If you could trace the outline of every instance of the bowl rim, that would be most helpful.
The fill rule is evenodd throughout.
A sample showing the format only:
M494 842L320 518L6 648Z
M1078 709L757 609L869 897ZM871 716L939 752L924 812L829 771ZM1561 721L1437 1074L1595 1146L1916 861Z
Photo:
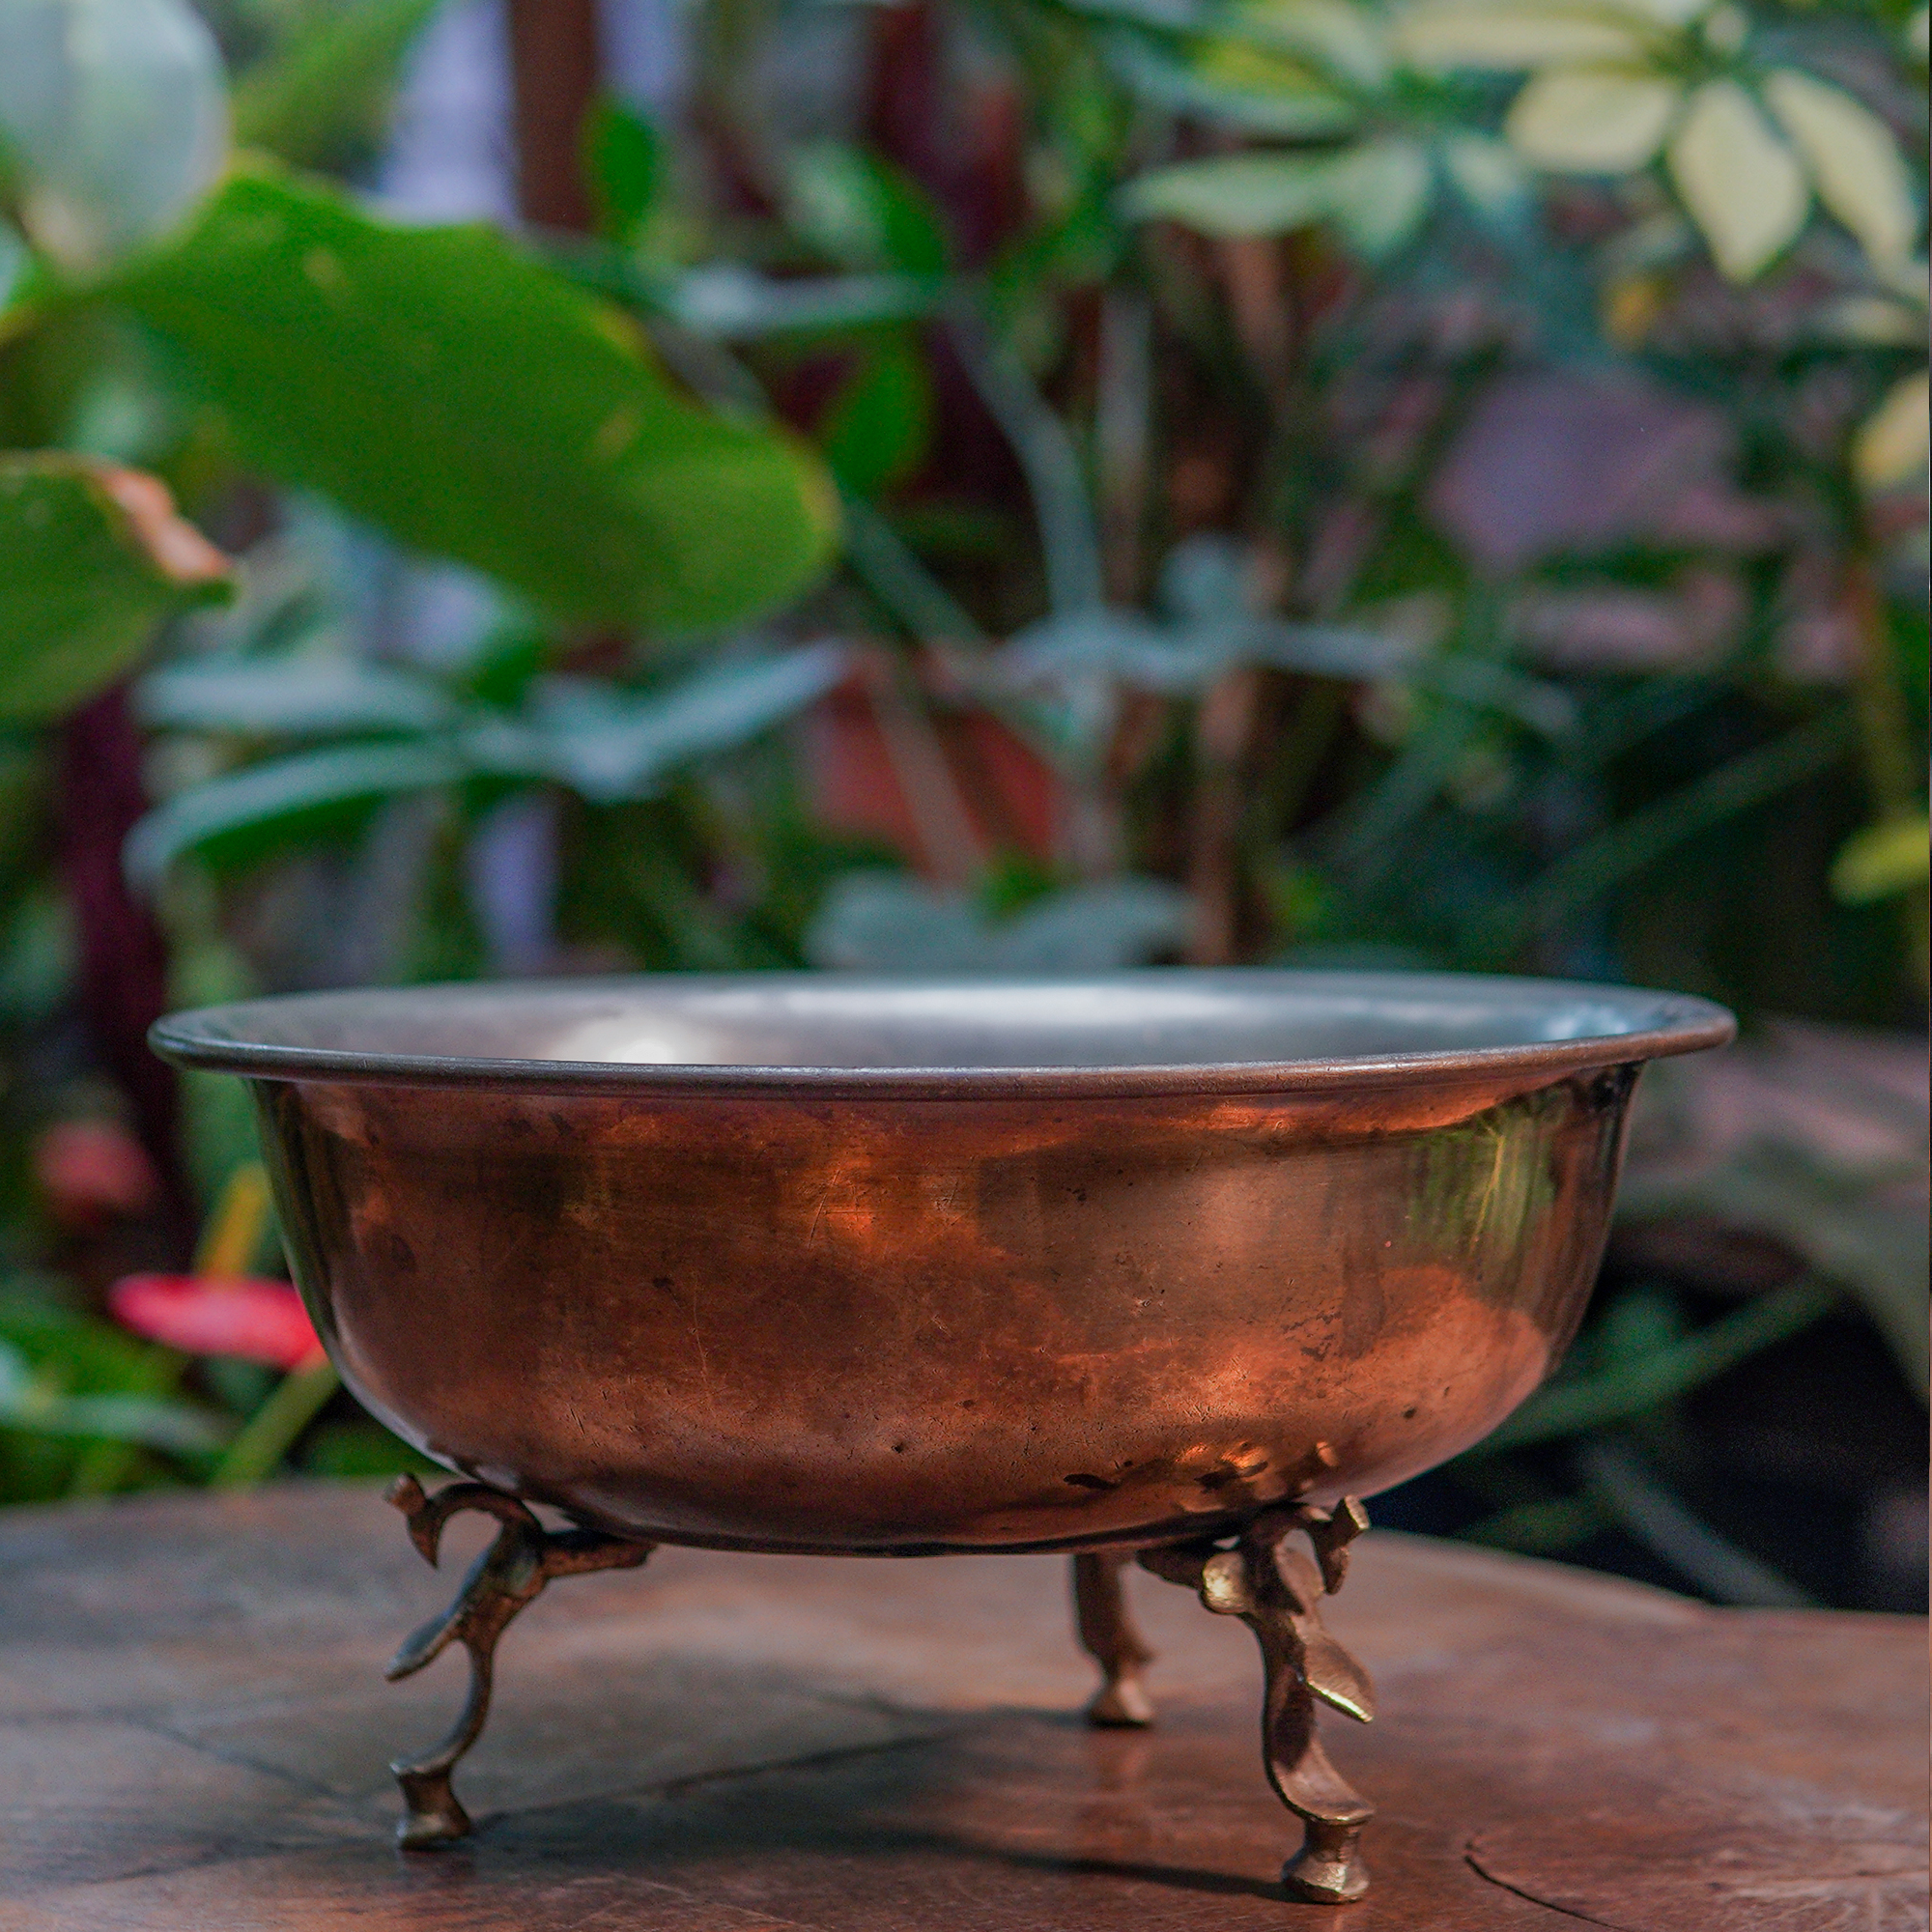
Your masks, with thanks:
M1738 1025L1727 1009L1694 996L1557 979L1463 974L1182 967L1053 975L866 975L826 973L656 974L284 994L183 1011L156 1021L148 1036L155 1052L181 1066L296 1083L432 1087L625 1096L997 1099L1310 1093L1502 1080L1519 1086L1720 1046L1734 1038ZM1624 1009L1636 1021L1630 1031L1498 1045L1282 1060L1086 1065L831 1066L568 1061L312 1047L246 1037L252 1016L306 1003L454 999L465 995L612 991L653 984L696 990L801 983L938 989L1173 982L1184 974L1191 983L1217 981L1260 991L1271 980L1302 992L1331 989L1415 999L1432 991L1556 994Z

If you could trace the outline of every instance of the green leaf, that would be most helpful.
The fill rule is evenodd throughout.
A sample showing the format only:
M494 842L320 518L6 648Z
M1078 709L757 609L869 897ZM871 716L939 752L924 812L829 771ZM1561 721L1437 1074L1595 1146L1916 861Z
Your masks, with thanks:
M347 745L274 758L194 786L171 798L139 821L128 838L124 858L129 876L141 886L153 886L179 855L228 835L296 820L317 810L455 782L468 774L464 762L448 744Z
M1413 237L1433 200L1434 172L1429 154L1417 142L1402 137L1387 137L1354 147L1335 163L1331 183L1332 212L1338 227L1355 251L1373 261L1393 253Z
M918 468L930 444L935 408L931 381L916 339L899 330L871 347L834 396L818 424L819 444L842 487L864 497L874 497Z
M263 148L298 165L319 165L379 136L389 94L405 53L439 6L439 0L352 0L349 5L311 2L289 37L272 56L254 67L237 86L233 101L236 138L242 146Z
M845 651L835 644L819 644L784 654L713 665L669 689L643 696L622 694L584 679L542 679L534 686L526 722L483 722L462 735L462 754L478 773L559 781L597 804L646 796L680 766L745 742L821 696L844 677L850 666Z
M355 743L274 757L184 790L145 816L129 836L125 856L130 878L152 886L179 855L242 835L297 834L339 810L481 777L560 782L598 804L648 795L681 765L745 742L822 696L844 676L849 666L843 649L824 643L783 654L714 665L667 690L639 696L582 679L536 679L522 712L508 717L477 709L449 730L410 742Z
M1528 210L1528 186L1522 163L1505 143L1485 135L1463 133L1445 136L1438 150L1443 171L1470 211L1487 224L1511 227L1521 219Z
M1257 46L1275 48L1306 62L1345 86L1371 94L1389 85L1389 62L1382 22L1376 14L1350 0L1252 0L1235 11L1232 21L1242 37Z
M1330 214L1334 204L1336 160L1328 155L1253 154L1181 162L1149 172L1126 185L1122 194L1123 211L1130 219L1168 219L1209 235L1225 237L1281 233L1307 226Z
M232 590L227 560L175 514L164 487L152 478L79 457L43 453L0 457L0 723L32 724L58 718L126 672L141 655L160 618L185 608L226 600Z
M936 279L883 272L783 278L765 275L740 263L721 262L699 267L652 291L653 306L692 332L729 341L791 332L838 332L930 315L942 299L945 285Z
M1928 875L1928 839L1932 835L1925 814L1866 827L1847 839L1833 861L1830 880L1833 895L1845 903L1867 903L1925 885Z
M1331 218L1353 247L1373 259L1387 254L1410 238L1430 206L1434 168L1424 148L1401 136L1356 144L1337 154L1250 154L1179 163L1142 176L1122 190L1123 210L1132 219L1166 218L1213 236L1277 235Z
M418 732L451 723L454 707L435 684L415 673L344 658L296 658L278 662L188 662L159 668L142 680L136 699L143 722L156 727L256 735L309 736L357 731Z
M1540 1391L1483 1444L1485 1454L1589 1433L1641 1414L1691 1392L1754 1354L1802 1331L1832 1312L1840 1297L1829 1285L1807 1278L1764 1295L1688 1337L1658 1336L1647 1349L1615 1352L1597 1374L1567 1378Z
M1668 148L1669 170L1684 203L1709 242L1714 260L1726 278L1740 282L1753 279L1800 233L1810 206L1809 188L1795 157L1744 89L1731 80L1715 80L1698 87Z
M634 241L656 208L666 184L667 164L664 137L647 119L619 102L608 99L600 102L586 125L584 135L584 163L602 232L619 242Z
M828 561L837 525L836 495L814 457L777 430L718 415L674 392L632 327L495 233L479 227L399 227L372 219L328 187L270 175L235 177L179 244L121 282L116 296L165 338L227 413L245 459L277 480L319 490L408 545L486 570L564 617L681 634L739 622L801 591Z
M1033 898L1013 917L994 923L971 896L890 872L847 872L836 882L806 939L807 955L819 966L843 970L952 972L1095 971L1135 964L1177 952L1186 941L1189 903L1183 892L1164 881L1131 875L1085 884Z
M895 270L912 275L932 276L946 272L951 253L942 218L930 196L904 172L879 156L841 142L824 141L808 145L794 156L787 187L790 218L795 229L832 260L847 268Z
M1206 58L1206 65L1182 59L1135 34L1109 35L1103 48L1108 61L1124 84L1150 101L1173 113L1199 113L1252 132L1290 138L1316 138L1350 131L1360 120L1360 110L1344 95L1322 84L1315 75L1277 58L1263 68L1259 61Z

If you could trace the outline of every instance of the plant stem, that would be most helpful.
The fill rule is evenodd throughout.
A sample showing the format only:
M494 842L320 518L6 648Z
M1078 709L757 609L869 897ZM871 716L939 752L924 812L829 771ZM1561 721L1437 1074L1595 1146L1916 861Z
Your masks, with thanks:
M247 1489L255 1486L278 1467L298 1436L341 1385L333 1364L326 1359L288 1374L225 1450L211 1478L212 1489Z

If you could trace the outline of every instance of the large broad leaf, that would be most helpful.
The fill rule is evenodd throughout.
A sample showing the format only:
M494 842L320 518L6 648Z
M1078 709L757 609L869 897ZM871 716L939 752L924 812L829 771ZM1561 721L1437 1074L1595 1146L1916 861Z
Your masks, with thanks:
M165 488L153 478L84 459L51 453L0 457L0 723L37 723L59 717L124 673L143 652L159 618L185 607L225 600L232 590L227 560L175 514Z
M1789 148L1777 137L1748 95L1736 82L1716 79L1697 89L1668 148L1669 170L1687 208L1706 238L1718 267L1730 280L1747 281L1758 274L1799 233L1809 210L1810 196L1804 177Z
M1918 212L1903 157L1889 129L1876 116L1843 91L1789 69L1770 74L1763 89L1770 106L1803 155L1822 201L1877 260L1900 262L1908 256L1918 231Z
M725 625L794 596L826 563L836 531L836 495L814 457L773 428L721 417L675 393L625 321L482 227L400 228L370 218L329 188L266 175L232 179L180 243L120 283L117 296L169 341L227 412L246 458L278 480L318 489L408 544L485 570L567 617L680 633Z
M21 221L39 247L72 274L93 274L171 229L204 193L225 164L228 141L228 105L220 56L213 37L187 0L5 0L0 6L0 128Z
M1554 68L1533 75L1517 96L1506 122L1509 138L1520 153L1543 167L1583 173L1623 173L1644 166L1657 156L1682 97L1675 82L1650 74L1610 68Z

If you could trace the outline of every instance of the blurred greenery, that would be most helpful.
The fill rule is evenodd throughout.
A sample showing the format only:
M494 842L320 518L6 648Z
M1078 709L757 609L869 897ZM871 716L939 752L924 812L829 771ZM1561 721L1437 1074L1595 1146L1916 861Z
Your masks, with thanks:
M614 98L585 103L582 231L422 225L375 193L396 76L436 7L406 0L120 0L136 32L89 37L90 0L35 0L75 29L0 49L0 1497L404 1466L407 1457L326 1383L136 1343L99 1314L116 1272L167 1263L253 1149L230 1084L188 1082L177 1120L137 1076L136 1006L332 983L589 970L1283 962L1528 971L1684 986L1767 1016L1919 1029L1926 987L1925 14L1896 0L916 0L827 20L803 0L690 9L686 94L655 117ZM1575 1550L1616 1523L1702 1589L1776 1591L1659 1476L1698 1393L1853 1319L1923 1397L1923 1280L1889 1179L1755 1150L1644 1210L1752 1228L1792 1260L1733 1304L1644 1270L1612 1275L1569 1369L1460 1472L1479 1538ZM106 1003L97 963L153 932L152 986Z

